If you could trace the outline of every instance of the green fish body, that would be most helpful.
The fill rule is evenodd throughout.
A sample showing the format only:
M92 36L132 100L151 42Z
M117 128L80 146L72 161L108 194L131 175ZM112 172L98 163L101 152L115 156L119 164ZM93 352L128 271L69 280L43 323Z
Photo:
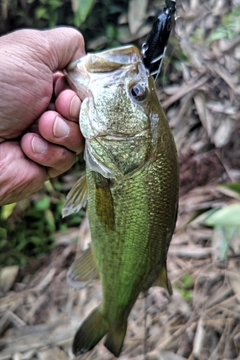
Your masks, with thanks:
M72 266L69 273L70 282L78 281L83 282L99 276L102 286L103 299L101 304L86 318L76 333L73 345L75 355L83 354L92 349L106 334L105 345L116 357L120 355L126 331L128 316L140 292L145 291L153 285L164 286L171 294L171 286L167 276L166 261L168 249L175 226L178 201L178 168L177 155L174 140L164 113L157 98L154 81L144 66L140 52L135 46L127 46L94 54L90 54L76 62L70 64L67 70L67 77L70 85L83 101L80 114L80 128L85 140L86 179L80 179L70 192L63 210L64 216L77 211L87 202L88 214L92 240L91 248L79 259Z

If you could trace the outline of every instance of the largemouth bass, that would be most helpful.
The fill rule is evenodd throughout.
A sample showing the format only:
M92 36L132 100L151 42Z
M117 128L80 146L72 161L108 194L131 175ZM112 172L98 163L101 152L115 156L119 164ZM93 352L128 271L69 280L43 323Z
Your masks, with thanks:
M80 116L80 128L85 140L86 178L81 178L74 186L70 192L63 210L64 216L77 211L87 203L87 207L92 240L91 246L72 266L69 272L69 283L78 282L83 284L99 276L102 286L103 299L101 304L85 319L76 333L73 344L73 351L76 356L91 350L106 334L105 345L117 358L121 351L127 327L128 316L140 292L145 291L153 285L164 286L171 295L171 285L167 276L166 261L168 249L175 225L178 201L178 168L177 155L174 140L164 113L157 98L154 80L144 65L142 55L135 46L127 46L86 56L68 66L66 75L70 85L82 100Z

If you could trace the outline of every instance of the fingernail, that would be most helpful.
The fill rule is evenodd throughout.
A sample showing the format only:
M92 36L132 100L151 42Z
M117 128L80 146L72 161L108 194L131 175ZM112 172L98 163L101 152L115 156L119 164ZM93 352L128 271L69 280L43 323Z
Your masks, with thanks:
M69 133L70 129L68 125L62 118L58 117L57 116L54 123L53 132L54 136L57 138L61 138L67 136Z
M32 140L32 148L33 152L37 154L41 154L45 152L47 149L47 142L38 136L34 136Z
M81 102L78 96L76 94L72 99L70 105L70 116L74 118L78 118L79 116L79 114Z

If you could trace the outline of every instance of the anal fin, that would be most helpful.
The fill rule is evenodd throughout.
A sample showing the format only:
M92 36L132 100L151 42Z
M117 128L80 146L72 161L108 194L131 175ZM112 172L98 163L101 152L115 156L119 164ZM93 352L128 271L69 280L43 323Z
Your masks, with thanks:
M93 280L97 280L99 279L99 275L93 255L91 246L86 250L85 250L81 256L76 260L73 263L69 269L67 275L67 279L68 285L74 288L80 289L85 287L90 284Z
M172 295L172 286L170 280L168 279L167 272L167 268L166 263L161 269L160 273L158 277L155 281L152 286L159 286L164 288L168 291L169 295Z

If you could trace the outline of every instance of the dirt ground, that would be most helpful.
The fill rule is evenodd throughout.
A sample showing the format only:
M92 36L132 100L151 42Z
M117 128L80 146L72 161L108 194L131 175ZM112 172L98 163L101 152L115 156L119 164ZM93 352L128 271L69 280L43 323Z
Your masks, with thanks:
M215 0L204 1L192 0L179 3L174 37L168 58L179 57L179 65L172 70L171 64L164 64L164 70L172 81L167 87L159 86L158 93L163 107L166 111L177 145L180 167L180 191L179 214L175 233L169 250L168 263L169 276L173 286L173 296L169 297L163 289L155 287L151 288L145 304L143 296L139 297L131 313L126 338L120 359L177 360L240 360L240 233L233 234L231 244L224 259L219 258L219 245L221 238L221 229L204 226L200 220L193 220L195 214L231 203L239 203L239 199L217 185L225 182L232 183L240 181L240 112L239 108L240 92L240 18L239 1ZM89 224L85 219L80 228L70 228L66 234L56 233L56 249L49 255L18 272L17 268L7 269L0 299L0 360L26 360L30 359L49 360L61 360L74 359L71 349L72 338L81 321L101 301L101 288L99 283L80 291L71 290L66 283L66 272L71 263L90 242ZM103 359L110 360L115 358L104 348L102 341L90 352L80 359ZM224 20L224 16L235 11L236 15ZM147 354L144 358L144 337L146 337ZM144 324L144 310L147 306L146 328Z

